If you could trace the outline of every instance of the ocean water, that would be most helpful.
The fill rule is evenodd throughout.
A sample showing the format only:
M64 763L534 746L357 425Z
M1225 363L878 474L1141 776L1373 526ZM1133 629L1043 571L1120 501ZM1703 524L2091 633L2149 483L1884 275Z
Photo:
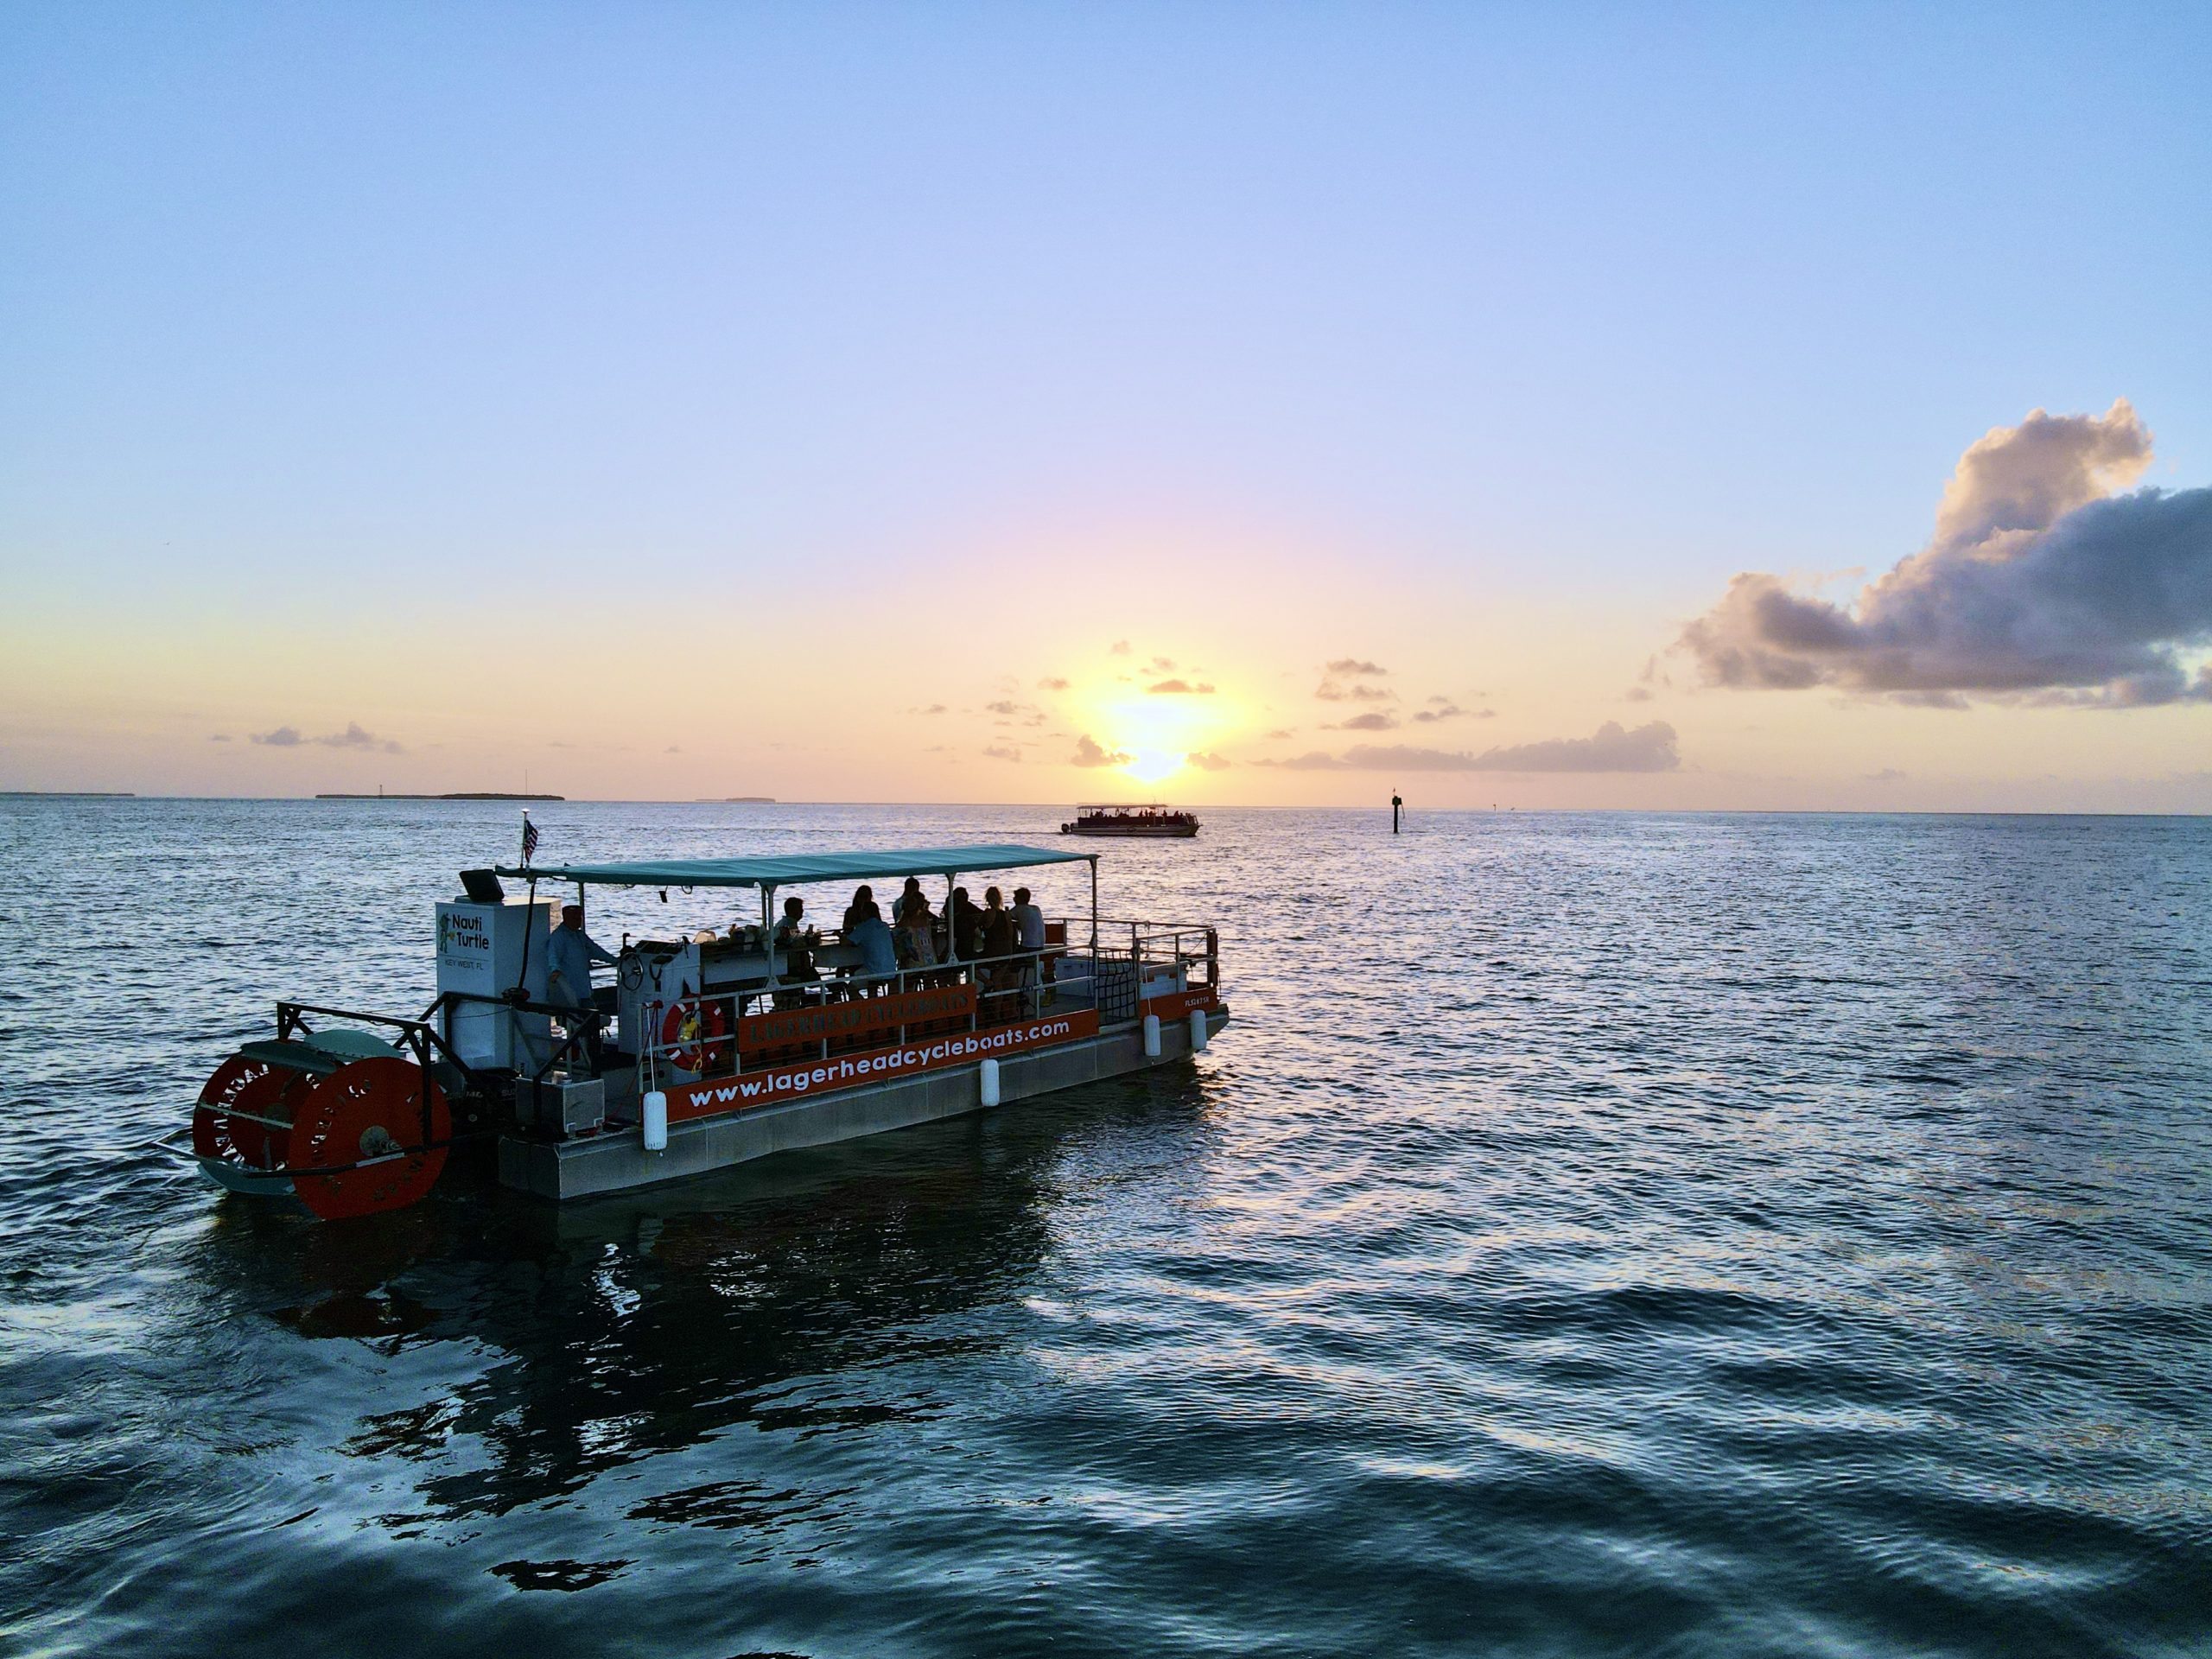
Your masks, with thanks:
M2202 1655L2212 1630L2212 823L2140 818L1417 815L1395 840L1381 815L1216 810L1194 845L1103 847L1108 913L1217 922L1233 1023L1195 1064L652 1192L559 1209L506 1193L442 1193L410 1213L333 1226L221 1196L145 1142L182 1122L200 1079L288 994L408 1011L429 998L430 907L461 867L511 855L514 810L473 804L0 801L0 1649L25 1656L512 1650L556 1655L1210 1654ZM1053 810L598 805L543 806L544 858L1046 837ZM594 917L601 938L715 908L683 894L612 899ZM1050 909L1088 904L1058 872L1038 882Z

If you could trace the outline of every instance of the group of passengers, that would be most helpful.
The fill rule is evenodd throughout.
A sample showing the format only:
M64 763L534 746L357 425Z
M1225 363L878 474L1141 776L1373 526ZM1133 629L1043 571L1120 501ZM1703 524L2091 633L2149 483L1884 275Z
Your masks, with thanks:
M963 962L981 963L980 975L986 992L1013 990L1034 982L1034 971L1046 944L1045 918L1026 887L1015 889L1012 908L1006 907L1000 888L988 887L981 908L973 904L964 886L952 889L944 917L932 912L918 878L908 876L887 925L870 886L860 886L842 917L841 937L859 953L854 977L884 982L900 971L928 969ZM804 923L804 901L794 896L785 900L784 915L774 930L774 945L789 956L785 978L817 979L810 955L820 937Z

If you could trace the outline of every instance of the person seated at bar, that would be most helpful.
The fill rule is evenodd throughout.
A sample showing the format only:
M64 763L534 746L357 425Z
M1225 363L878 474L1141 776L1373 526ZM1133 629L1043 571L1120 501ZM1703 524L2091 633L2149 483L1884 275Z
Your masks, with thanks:
M862 885L856 888L852 900L846 908L842 925L842 929L849 929L860 919L864 912L874 912L875 909L872 887Z
M804 922L804 900L795 895L786 898L773 931L772 945L784 958L779 979L803 986L819 981L820 976L813 962L811 951L819 937ZM779 992L775 1003L779 1008L803 1005L807 996L803 990Z
M979 953L981 913L971 901L963 886L953 888L949 903L947 918L951 937L951 959L957 961L973 961Z
M858 972L862 978L884 982L862 987L863 995L880 995L892 988L887 980L898 971L896 950L889 927L886 925L868 887L860 889L846 914L844 941L857 949L861 958Z
M993 886L986 891L984 909L980 918L981 955L986 965L983 969L986 992L997 993L1014 988L1019 982L1019 968L1008 959L1014 956L1016 934L1011 915L1004 907L1001 890Z
M900 969L928 968L938 964L934 942L935 918L918 886L902 898L898 925L893 931L893 941Z

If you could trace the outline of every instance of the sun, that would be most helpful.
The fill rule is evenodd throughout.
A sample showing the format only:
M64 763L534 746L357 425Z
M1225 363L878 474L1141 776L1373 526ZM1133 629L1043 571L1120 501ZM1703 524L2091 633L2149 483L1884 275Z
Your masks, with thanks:
M1121 768L1125 775L1140 783L1149 785L1160 783L1183 768L1184 762L1181 754L1154 749L1140 748L1132 752L1132 758Z

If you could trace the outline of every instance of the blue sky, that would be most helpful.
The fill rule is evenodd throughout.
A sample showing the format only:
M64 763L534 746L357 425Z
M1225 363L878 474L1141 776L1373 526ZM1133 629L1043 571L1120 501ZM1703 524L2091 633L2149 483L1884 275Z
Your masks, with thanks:
M1881 567L1924 542L1934 501L1964 447L2034 408L2097 411L2125 395L2158 436L2152 485L2212 480L2209 9L1141 6L416 6L148 8L16 5L0 25L0 544L28 626L52 637L226 615L423 620L425 595L486 607L519 586L537 594L749 593L823 631L822 576L906 592L920 572L1004 581L975 550L1033 546L1046 569L1105 537L1133 572L1170 583L1192 543L1296 543L1313 558L1565 625L1649 616L1654 649L1738 571ZM1402 655L1440 654L1413 621Z

